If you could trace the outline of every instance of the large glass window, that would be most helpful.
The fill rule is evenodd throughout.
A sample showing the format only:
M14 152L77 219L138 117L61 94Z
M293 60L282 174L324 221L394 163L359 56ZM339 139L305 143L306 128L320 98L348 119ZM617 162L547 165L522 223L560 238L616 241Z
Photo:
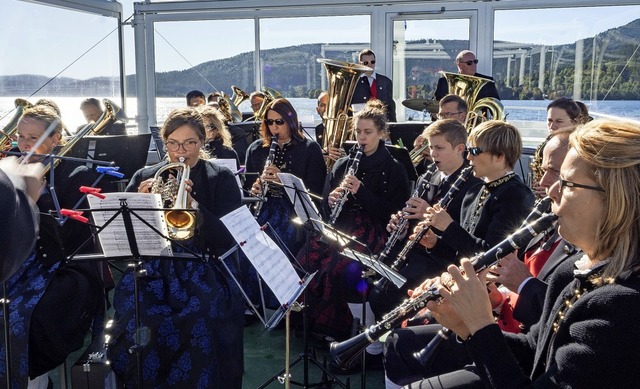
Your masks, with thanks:
M398 20L394 21L394 65L393 69L394 89L394 97L398 99L400 103L408 99L432 99L438 80L441 76L438 71L457 72L455 58L458 52L469 48L469 19L452 19ZM421 113L410 109L406 109L406 119L421 119ZM397 104L399 113L404 108L401 104Z
M585 102L594 116L600 113L640 118L640 68L638 56L640 21L640 6L610 6L606 7L507 10L495 11L495 24L493 74L501 94L511 116L536 120L544 119L544 108L549 101L561 97L569 97ZM520 106L540 106L540 111L526 111Z

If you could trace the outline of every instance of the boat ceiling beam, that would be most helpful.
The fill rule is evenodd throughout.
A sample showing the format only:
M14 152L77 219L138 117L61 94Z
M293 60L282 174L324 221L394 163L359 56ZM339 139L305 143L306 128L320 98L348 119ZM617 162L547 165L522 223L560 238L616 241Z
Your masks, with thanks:
M98 0L20 0L22 1L30 3L53 6L70 10L85 12L104 16L108 17L117 18L121 17L123 10L122 4L116 1Z

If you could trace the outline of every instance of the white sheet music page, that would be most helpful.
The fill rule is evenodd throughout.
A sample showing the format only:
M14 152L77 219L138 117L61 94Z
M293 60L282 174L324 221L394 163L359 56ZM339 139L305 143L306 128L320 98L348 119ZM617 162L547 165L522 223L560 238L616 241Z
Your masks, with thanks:
M212 158L208 160L212 162L215 164L228 168L232 173L236 173L237 169L236 159L228 159ZM242 184L240 180L239 175L234 174L235 177L239 187L241 191L242 189Z
M159 194L155 194L128 192L119 192L115 193L105 193L105 199L101 199L94 196L87 196L90 209L111 209L109 210L92 212L92 217L96 225L103 226L117 211L121 206L121 200L126 200L128 208L135 209L135 208L156 209L162 208L162 202ZM131 252L123 221L122 215L119 215L97 235L105 257L131 256ZM132 214L131 216L136 241L140 254L146 256L172 256L171 244ZM134 212L167 237L168 232L164 217L164 211L141 211Z
M297 216L304 222L311 218L315 230L322 232L323 228L322 224L317 222L317 220L322 220L316 207L308 193L303 181L295 175L288 173L278 173L278 176L284 186L285 192L292 203Z
M227 214L220 219L227 228L249 260L281 304L287 303L294 295L299 287L301 280L286 255L280 248L261 228L246 206L241 207Z

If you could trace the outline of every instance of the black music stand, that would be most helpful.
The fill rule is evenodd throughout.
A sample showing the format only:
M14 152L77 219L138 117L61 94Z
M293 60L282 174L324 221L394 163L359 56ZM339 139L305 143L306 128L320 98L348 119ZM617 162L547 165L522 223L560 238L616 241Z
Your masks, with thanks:
M307 314L304 306L301 306L303 326L303 352L299 354L295 360L290 363L287 362L287 366L257 388L260 389L266 388L269 384L277 379L281 380L282 374L285 374L285 380L290 378L286 376L290 368L303 361L303 382L289 381L290 384L296 385L305 388L328 386L329 387L334 384L346 389L350 388L350 377L344 385L326 366L326 362L320 363L315 356L315 352L309 347L309 335ZM304 187L301 180L296 177L293 181L291 185L279 184L285 188L294 191L293 196L288 193L296 210L296 204L300 205L298 217L305 229L305 254L308 258L311 238L320 231L319 227L321 224L316 223L316 219L312 218L312 215L317 215L317 210L312 206L310 193ZM320 382L309 384L309 369L310 363L314 365L322 371L322 377ZM303 301L306 301L306 288L304 288L302 295ZM283 180L283 173L279 173L280 180Z
M138 214L137 211L158 211L179 210L181 209L149 208L129 208L126 199L120 199L120 208L110 208L90 209L82 211L95 212L114 211L115 213L100 227L94 225L97 229L89 240L85 241L77 250L68 257L66 261L101 261L107 258L104 254L92 255L82 255L78 254L86 245L121 215L124 225L130 255L116 256L110 256L109 259L125 259L131 261L129 265L133 270L134 289L135 333L134 343L128 351L136 354L136 381L141 388L143 380L142 369L142 358L143 346L141 332L142 326L139 302L138 277L145 275L146 271L142 267L144 259L170 259L199 260L206 262L207 258L204 253L200 254L193 251L167 236ZM184 249L189 255L175 253L171 256L163 255L142 255L139 248L134 229L132 216L150 229L156 234ZM185 208L184 211L193 211Z

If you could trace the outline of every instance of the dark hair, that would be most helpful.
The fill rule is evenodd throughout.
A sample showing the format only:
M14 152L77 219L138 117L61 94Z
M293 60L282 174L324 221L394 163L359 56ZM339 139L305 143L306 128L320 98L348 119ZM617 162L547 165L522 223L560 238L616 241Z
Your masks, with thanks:
M358 53L358 60L360 61L362 56L367 55L372 55L374 58L374 60L376 56L375 54L372 50L367 48L362 50Z
M579 107L581 111L580 125L581 124L585 124L593 120L593 117L590 116L588 111L588 107L582 102L576 100L575 102Z
M266 123L267 115L269 111L274 111L281 115L283 119L290 129L290 134L291 138L300 141L304 140L299 124L297 114L294 108L288 100L284 98L278 98L268 105L264 115L264 119L261 124L260 131L262 137L263 145L268 148L271 142L272 133Z
M423 133L427 136L436 136L441 135L453 148L459 144L462 144L466 146L467 140L467 133L466 129L462 123L455 119L444 119L442 120L438 120L429 125Z
M204 100L206 98L203 92L202 92L198 90L192 90L186 94L186 97L187 105L189 105L192 98L200 97Z
M81 110L84 106L91 105L92 105L102 110L102 106L99 100L95 98L86 98L81 102L80 106Z
M562 97L551 102L547 107L548 112L551 108L558 108L564 110L572 121L576 124L580 124L583 123L583 112L579 105L573 99ZM588 117L588 111L587 114Z
M457 103L458 111L464 112L468 112L468 105L466 101L461 97L457 95L453 94L446 94L439 102L439 107L441 107L445 104L452 102L456 102Z
M169 114L164 123L161 130L161 138L166 141L169 135L175 131L178 128L184 125L188 125L195 130L200 140L204 142L206 136L204 122L202 115L194 108L189 107L187 108L180 108L176 109Z

